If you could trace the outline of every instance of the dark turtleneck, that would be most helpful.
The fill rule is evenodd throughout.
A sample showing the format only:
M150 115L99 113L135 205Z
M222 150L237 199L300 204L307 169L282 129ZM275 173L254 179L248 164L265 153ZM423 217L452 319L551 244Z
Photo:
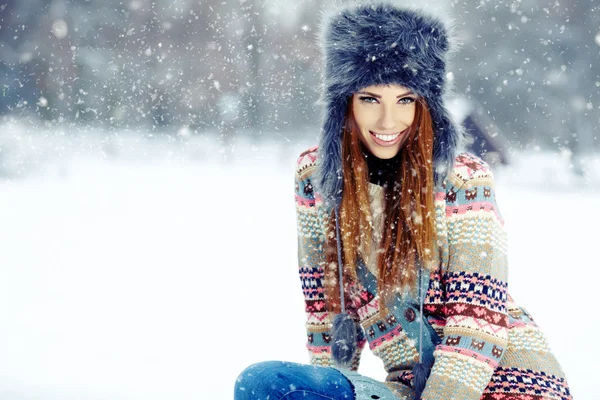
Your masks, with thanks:
M384 184L394 181L399 172L401 155L399 151L393 158L387 159L381 159L372 154L362 143L360 143L362 151L365 157L367 163L369 176L369 182L380 186L384 186Z

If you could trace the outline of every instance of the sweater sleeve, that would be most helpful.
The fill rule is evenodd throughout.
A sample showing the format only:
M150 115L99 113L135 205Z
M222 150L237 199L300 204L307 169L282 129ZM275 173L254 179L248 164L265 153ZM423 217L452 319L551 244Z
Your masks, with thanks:
M325 250L325 217L320 207L321 201L320 196L316 195L312 186L312 173L314 169L312 153L301 155L298 161L295 179L295 192L297 223L298 247L298 268L305 302L307 339L306 346L308 350L310 364L324 366L335 366L331 353L331 324L333 317L327 310L327 301L324 284ZM359 337L358 347L351 364L350 370L356 371L359 365L361 353L366 341L363 337ZM359 333L363 332L359 328Z
M458 173L455 187L451 181L447 189L446 217L448 232L448 262L442 272L446 318L443 339L434 352L434 364L422 398L429 400L476 400L480 399L502 357L508 341L507 290L507 243L503 220L499 212L495 197L495 185L492 172L483 160L468 154L458 158Z

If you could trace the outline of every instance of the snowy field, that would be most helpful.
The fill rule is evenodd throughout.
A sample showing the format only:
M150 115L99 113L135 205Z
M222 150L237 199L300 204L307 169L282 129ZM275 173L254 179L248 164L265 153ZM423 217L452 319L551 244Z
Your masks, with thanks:
M0 127L2 175L0 185L0 393L1 400L172 399L232 399L235 378L248 364L266 360L307 362L302 294L297 274L293 171L296 154L313 143L294 143L284 139L256 146L239 139L233 151L225 150L209 136L187 136L185 131L173 138L130 134L105 136L90 131L88 139L58 131L44 133L6 124ZM594 295L599 278L598 231L600 224L600 154L585 158L589 174L585 179L572 176L564 154L538 153L514 153L512 167L496 169L498 202L510 236L510 294L534 315L562 364L577 400L597 400L597 373L600 369L600 352L597 340L600 322ZM385 378L383 364L366 349L359 372L377 379Z

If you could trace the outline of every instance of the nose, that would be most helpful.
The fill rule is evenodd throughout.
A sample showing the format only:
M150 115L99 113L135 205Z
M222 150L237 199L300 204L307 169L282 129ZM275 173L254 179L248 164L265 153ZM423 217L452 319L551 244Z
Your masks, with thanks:
M395 123L394 115L394 111L393 107L381 107L381 110L379 118L379 124L382 129L389 130L393 129L396 124Z

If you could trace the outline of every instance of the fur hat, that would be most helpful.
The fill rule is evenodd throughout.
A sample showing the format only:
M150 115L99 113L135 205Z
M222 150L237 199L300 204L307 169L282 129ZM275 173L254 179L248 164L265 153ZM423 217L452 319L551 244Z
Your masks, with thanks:
M440 19L419 10L400 7L389 1L356 1L349 5L337 6L324 12L319 32L320 45L324 64L321 96L318 102L324 114L319 146L320 163L317 174L316 185L329 208L341 199L342 181L341 136L348 102L352 94L370 85L389 84L400 84L410 89L425 100L431 113L434 131L434 148L433 153L436 184L440 184L452 168L458 148L462 143L463 132L461 127L453 122L443 102L443 96L448 90L446 83L446 57L451 47L447 27Z

